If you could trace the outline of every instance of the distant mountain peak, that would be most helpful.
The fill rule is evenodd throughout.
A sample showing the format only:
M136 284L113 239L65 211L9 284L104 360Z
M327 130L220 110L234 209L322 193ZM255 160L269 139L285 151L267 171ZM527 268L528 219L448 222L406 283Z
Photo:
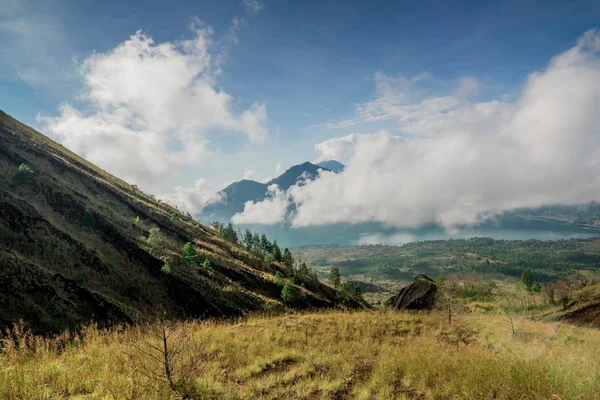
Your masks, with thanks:
M202 220L219 220L226 223L235 214L243 211L245 203L249 201L257 202L266 199L268 192L268 188L275 183L282 190L286 190L297 184L302 184L308 180L314 179L318 177L319 171L324 170L338 172L333 169L329 168L325 165L318 165L307 161L297 165L293 165L280 175L265 183L245 179L232 183L222 190L221 193L226 201L211 204L204 208L200 216ZM326 162L337 170L343 169L343 165L336 161Z
M339 173L343 171L345 167L345 165L335 160L326 160L315 164L318 166L332 171L336 173Z

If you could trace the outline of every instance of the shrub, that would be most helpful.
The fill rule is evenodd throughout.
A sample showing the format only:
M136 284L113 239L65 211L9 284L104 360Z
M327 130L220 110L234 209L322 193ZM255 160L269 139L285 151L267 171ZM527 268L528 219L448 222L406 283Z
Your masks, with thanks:
M154 227L149 230L149 233L147 241L152 247L159 249L163 249L165 245L164 240L164 236L161 231L159 227Z
M13 174L12 179L12 184L17 186L28 183L33 179L34 171L29 166L23 163L17 168L17 171Z
M202 266L207 269L211 267L211 262L209 258L207 257L203 262Z
M300 294L297 288L289 281L287 281L284 285L281 293L281 297L284 303L288 304L292 304L299 300L300 296Z

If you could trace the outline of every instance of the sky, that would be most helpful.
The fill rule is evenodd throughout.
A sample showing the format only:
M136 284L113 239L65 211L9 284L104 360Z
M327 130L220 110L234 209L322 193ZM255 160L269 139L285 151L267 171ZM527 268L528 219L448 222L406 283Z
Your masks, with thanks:
M58 141L108 171L193 212L217 198L215 191L240 178L266 180L297 163L333 158L350 165L345 172L284 193L273 187L271 201L250 205L237 221L259 223L276 213L299 227L322 223L378 221L402 227L435 221L444 225L473 222L482 216L509 208L559 201L587 201L598 196L595 178L598 158L592 145L598 136L594 104L600 104L598 70L600 4L596 1L409 2L389 1L180 1L0 0L0 108ZM280 212L292 199L299 207L292 217ZM344 199L343 206L328 207L331 198Z

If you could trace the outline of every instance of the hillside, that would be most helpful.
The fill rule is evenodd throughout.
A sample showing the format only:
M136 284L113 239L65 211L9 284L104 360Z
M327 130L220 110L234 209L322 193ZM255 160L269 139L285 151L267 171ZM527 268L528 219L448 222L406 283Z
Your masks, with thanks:
M291 167L282 174L266 183L262 183L250 180L243 180L235 182L231 184L219 192L222 198L222 201L210 204L203 209L199 217L203 221L211 222L216 221L227 223L235 214L243 211L245 203L249 201L258 202L264 200L267 196L269 192L268 188L272 185L276 185L282 190L287 190L292 186L307 179L313 179L317 177L320 170L329 170L326 168L308 162ZM332 164L338 169L341 168L336 164Z
M273 277L278 272L287 277L292 272L279 263L269 262L221 238L215 230L202 225L149 195L98 168L44 136L0 111L0 329L21 318L36 332L55 332L94 320L102 325L114 322L137 321L165 313L182 317L237 316L249 311L282 309L281 282ZM299 288L302 297L293 306L300 308L333 306L336 292L328 286L318 284ZM208 260L209 266L193 266L180 258L185 242L192 242L202 261Z

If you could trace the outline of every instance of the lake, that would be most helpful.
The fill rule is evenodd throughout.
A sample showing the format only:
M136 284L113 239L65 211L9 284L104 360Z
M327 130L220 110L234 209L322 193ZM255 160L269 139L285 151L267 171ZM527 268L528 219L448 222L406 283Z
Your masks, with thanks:
M281 246L288 247L295 247L334 244L343 245L366 244L375 244L398 245L410 242L430 240L453 239L476 237L489 237L495 239L518 240L534 239L543 240L552 240L593 237L600 236L600 229L583 227L556 220L523 217L511 215L489 220L479 225L462 227L452 230L447 230L437 225L430 225L415 229L400 229L389 227L379 223L347 224L339 224L316 227L302 228L292 228L288 226L237 226L242 229L248 228L255 232L264 233L271 239L276 239Z

